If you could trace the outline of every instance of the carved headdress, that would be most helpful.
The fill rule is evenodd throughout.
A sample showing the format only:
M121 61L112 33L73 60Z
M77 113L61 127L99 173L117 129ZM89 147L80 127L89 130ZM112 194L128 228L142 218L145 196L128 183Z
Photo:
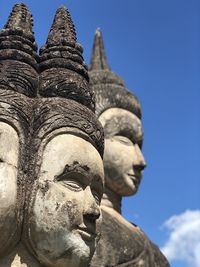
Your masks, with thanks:
M68 10L64 7L60 7L57 11L46 43L40 50L40 63L39 67L40 71L40 83L39 94L41 99L40 104L40 110L36 109L35 112L35 117L34 132L40 135L47 134L58 128L66 127L78 129L84 133L92 144L96 147L101 156L103 156L103 130L94 113L94 97L89 86L89 79L86 66L83 60L82 54L83 50L80 44L76 43L76 32Z
M41 82L40 89L40 95L47 97L58 96L74 100L86 106L90 109L94 111L94 98L88 84L89 79L86 65L84 63L82 54L83 50L80 44L76 43L76 32L68 10L64 7L60 7L57 11L46 43L40 50L40 68L41 74L40 78Z
M132 93L127 90L122 79L117 75L110 70L106 57L104 47L102 34L100 30L101 29L97 29L95 35L91 60L90 69L89 67L90 84L95 94L96 102L96 113L98 117L106 110L110 108L115 108L115 107L124 109L129 111L135 114L139 118L141 118L141 109L140 104L136 96Z
M0 33L0 78L1 88L4 88L21 93L27 96L32 97L36 96L36 92L38 85L38 76L37 72L38 64L37 46L32 29L33 24L32 20L32 16L29 12L27 8L24 4L16 4L13 9L10 15L7 23L4 28Z
M138 98L131 92L127 90L122 79L117 75L111 71L108 65L105 53L102 35L101 31L97 29L95 36L89 74L90 78L90 83L91 87L95 94L96 104L96 113L104 128L105 137L111 137L115 135L123 135L129 138L135 143L142 145L142 141L143 137L142 130L139 120L141 119L141 107ZM136 116L134 120L130 120L128 116L122 114L120 111L116 112L116 108L122 110L130 112ZM111 112L105 116L105 111L109 110Z

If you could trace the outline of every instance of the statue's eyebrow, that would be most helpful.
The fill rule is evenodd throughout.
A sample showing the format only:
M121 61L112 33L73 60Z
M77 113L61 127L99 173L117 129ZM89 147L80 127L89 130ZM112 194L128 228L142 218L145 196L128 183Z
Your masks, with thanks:
M73 164L70 165L66 164L64 169L62 173L56 176L55 175L54 181L58 181L63 179L66 174L73 173L86 174L89 179L91 179L90 174L90 168L86 165L79 164L77 161L74 161Z

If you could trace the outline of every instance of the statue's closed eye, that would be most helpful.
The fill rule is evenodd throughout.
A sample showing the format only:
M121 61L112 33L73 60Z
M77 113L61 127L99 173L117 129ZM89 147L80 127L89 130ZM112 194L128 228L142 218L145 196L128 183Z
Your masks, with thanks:
M68 171L70 172L65 172L56 178L57 183L58 182L69 189L73 191L81 191L85 189L89 182L87 178L83 173L79 172L72 172Z
M76 192L84 190L85 186L84 186L77 181L73 180L60 180L60 183L69 189L73 191L77 191Z
M132 146L133 146L133 142L128 138L124 136L114 136L114 139L125 145Z

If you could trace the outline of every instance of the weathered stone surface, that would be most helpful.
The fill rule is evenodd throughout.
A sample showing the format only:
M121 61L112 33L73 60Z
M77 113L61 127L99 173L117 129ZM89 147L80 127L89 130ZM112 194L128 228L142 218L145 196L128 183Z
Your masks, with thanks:
M57 10L46 44L40 49L40 87L39 91L40 95L47 97L58 96L75 100L86 106L94 111L94 98L93 93L90 89L88 83L89 79L86 65L85 65L82 54L83 50L80 44L76 43L76 32L68 10L64 7L62 7Z
M58 9L46 44L41 51L41 55L39 61L36 52L36 46L32 30L32 18L25 4L16 4L5 27L0 33L1 42L0 51L0 138L1 145L0 154L0 199L1 203L0 216L0 266L9 267L87 267L94 252L99 235L101 220L100 202L103 194L104 170L102 161L104 145L104 139L102 126L93 113L94 107L93 95L89 89L87 69L83 62L81 45L77 44L74 27L68 10L63 7Z
M3 257L0 257L0 266L5 267L41 267L41 264L28 252L26 247L20 242L17 246L14 247L10 254L7 255Z
M95 267L127 266L136 267L150 267L161 266L166 267L170 265L160 251L148 238L139 227L126 221L121 214L121 197L131 195L137 192L142 176L142 172L146 165L143 155L141 151L143 139L143 133L141 121L141 109L138 99L126 89L121 79L111 71L107 64L106 59L101 32L97 30L94 43L90 69L91 86L95 93L96 99L97 115L104 128L105 136L104 171L105 171L105 188L101 206L102 210L102 234L94 256L93 257L90 266Z
M32 30L33 23L32 20L32 16L29 12L27 8L24 4L16 4L13 9L10 15L7 23L0 33L0 84L2 89L14 91L21 93L30 97L36 96L38 85L38 76L37 72L38 66L37 44L35 43L35 39Z
M25 172L27 167L26 160L26 150L28 135L28 130L30 118L30 113L26 99L26 97L10 90L5 90L4 87L2 91L0 88L0 140L1 144L0 155L1 160L0 165L0 200L1 204L0 213L0 257L12 250L13 247L19 242L21 233L23 217L23 209L25 198L24 183L25 185L26 176Z
M127 221L117 212L112 208L102 206L102 217L103 215L102 233L101 238L97 247L91 266L97 266L101 267L110 266L120 266L125 263L127 264L121 266L144 267L155 267L151 259L150 248L150 243L148 239L142 231L136 226L131 224Z
M36 53L37 48L32 31L32 18L26 6L22 4L18 4L14 6L7 23L0 33L0 113L1 135L0 139L1 145L0 155L1 159L1 172L0 176L1 184L0 196L1 206L0 229L1 233L0 246L0 256L7 255L19 241L21 236L23 217L23 209L25 201L25 193L24 186L27 178L26 174L27 166L27 148L31 115L31 100L28 101L26 96L35 97L38 84L37 63L38 57Z
M85 138L89 140L97 149L103 158L104 142L104 136L101 124L94 115L94 113L86 107L74 100L56 97L51 98L40 98L40 100L35 102L33 112L34 120L32 126L34 130L33 132L33 136L36 143L34 150L36 153L39 144L38 140L44 138L48 134L52 132L57 129L61 129L63 127L69 127L68 132L75 132L74 129L75 128L84 134L85 134Z
M43 151L41 166L39 172L38 179L34 182L33 190L36 191L31 212L27 216L27 233L25 241L28 245L31 251L44 266L88 266L88 259L90 259L94 252L96 240L100 233L100 225L101 220L99 203L103 193L103 177L104 177L102 160L99 154L92 144L80 137L65 133L57 134L46 145Z
M6 246L6 244L12 236L12 230L11 232L12 226L16 224L16 219L17 197L17 174L18 170L19 148L19 138L16 130L9 125L3 122L0 122L0 145L1 143L0 150L0 204L1 202L0 211L0 234L1 232L0 239L1 249L3 249L1 245Z

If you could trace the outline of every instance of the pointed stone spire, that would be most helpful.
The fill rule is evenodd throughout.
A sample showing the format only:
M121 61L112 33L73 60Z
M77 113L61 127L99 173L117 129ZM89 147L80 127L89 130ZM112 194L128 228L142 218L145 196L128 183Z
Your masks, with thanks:
M94 39L93 48L90 62L89 71L90 79L90 83L91 85L99 83L111 83L116 84L121 86L125 86L123 80L117 75L113 72L111 70L107 62L106 52L105 51L104 47L103 36L101 30L97 28Z
M93 49L90 66L90 70L110 70L109 66L108 65L106 56L104 46L102 33L99 27L96 31L94 40Z
M61 6L57 11L55 15L54 20L45 45L40 50L40 90L39 92L41 96L58 96L72 99L83 104L94 111L94 99L93 94L88 85L89 80L87 67L84 62L82 54L83 50L80 44L76 43L76 32L69 12L66 7Z
M140 104L136 96L132 93L126 88L123 80L109 68L107 61L103 42L102 33L99 29L97 29L95 35L92 54L90 67L89 69L90 85L95 94L96 104L96 112L97 116L98 116L107 109L116 107L125 109L133 113L141 119L141 109Z
M74 45L76 42L76 34L74 25L72 21L71 16L69 12L66 7L62 6L57 10L57 11L55 15L53 23L46 42L49 46L52 45L61 45L70 44Z
M29 11L26 5L22 3L20 4L16 4L13 8L11 13L6 24L0 33L0 49L14 49L25 52L31 56L36 60L38 59L37 53L37 46L32 28L33 28L33 21L32 16Z
M17 4L13 7L12 11L4 28L5 29L14 31L20 35L24 35L34 41L34 38L32 29L33 25L33 21L32 16L28 10L27 6L25 4L21 3L22 4Z
M37 45L35 41L34 34L32 30L33 25L33 21L32 16L28 10L27 6L21 3L14 6L6 24L4 28L0 32L0 82L1 88L12 90L19 92L28 96L35 96L37 88L38 82L38 72L37 74L38 64Z

